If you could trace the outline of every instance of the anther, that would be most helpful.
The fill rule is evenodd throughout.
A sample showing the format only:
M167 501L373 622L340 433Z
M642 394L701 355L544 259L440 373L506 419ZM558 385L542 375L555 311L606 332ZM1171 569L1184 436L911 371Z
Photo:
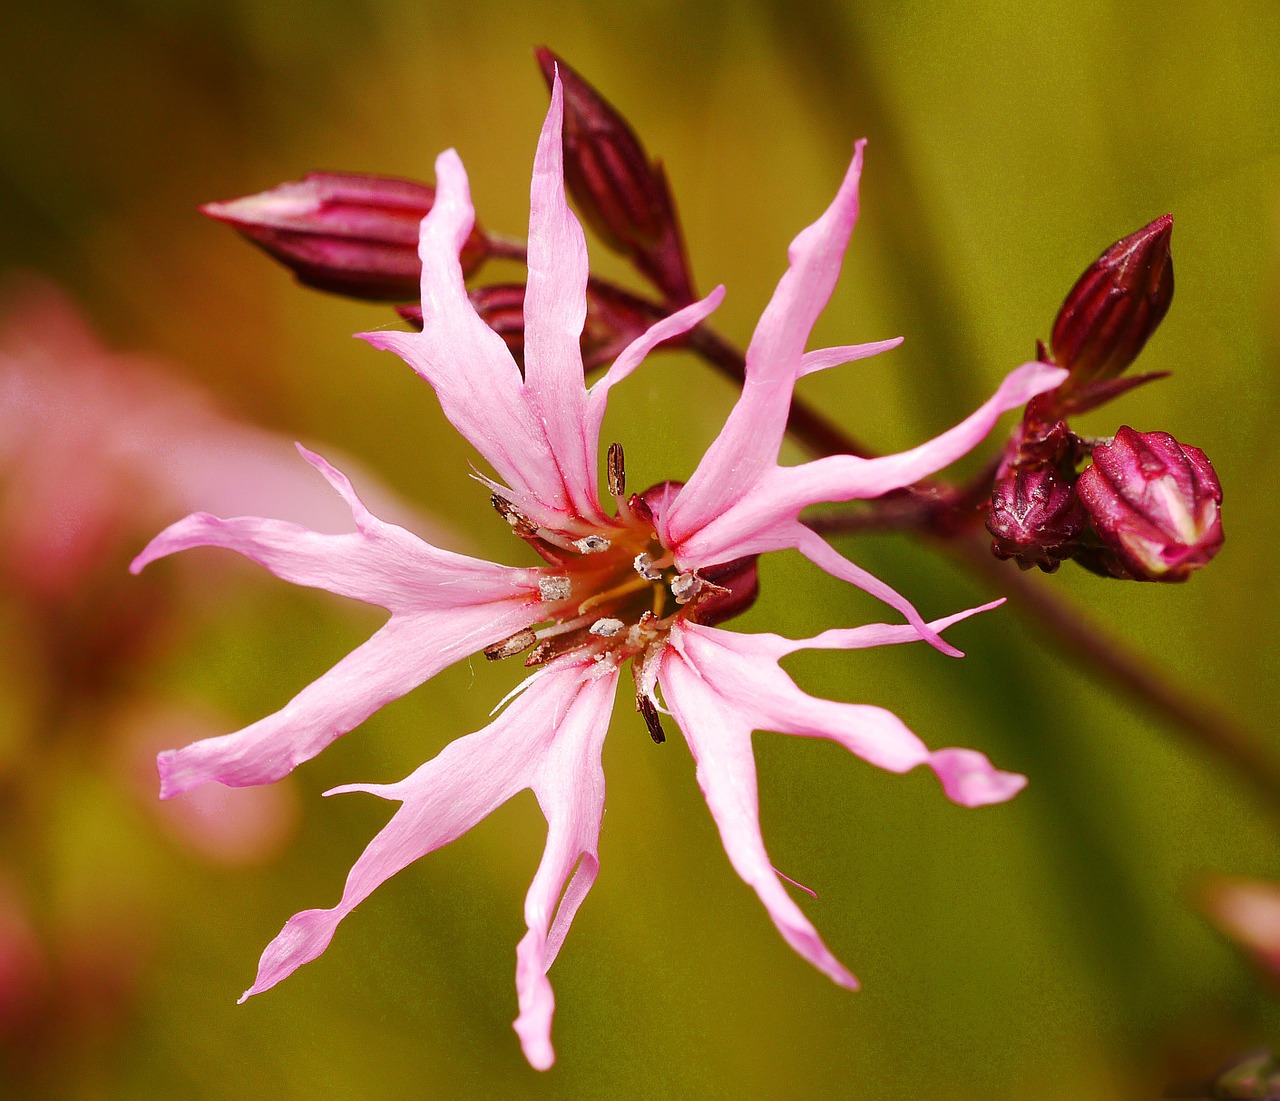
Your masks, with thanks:
M505 499L494 493L490 498L490 503L502 518L506 522L518 533L525 535L534 534L537 525Z
M498 643L484 649L484 656L491 661L496 661L516 655L536 642L536 635L532 629L526 628Z
M573 545L583 554L599 553L608 550L612 545L609 539L599 535L593 534L574 541Z
M540 596L543 602L553 602L568 598L572 590L572 584L569 577L561 575L541 575L538 580L538 585Z
M648 581L657 581L661 579L662 575L661 571L655 567L653 558L647 553L641 553L635 557L633 564L635 571Z
M624 630L626 624L621 620L609 617L605 617L598 620L590 626L590 634L602 637L614 637Z
M607 454L607 471L610 493L617 499L623 498L625 491L625 472L623 448L620 443L615 442L610 444Z
M637 695L637 708L644 719L650 735L655 744L663 744L666 738L657 709L652 700L646 695Z
M693 572L678 574L670 583L671 592L677 604L686 604L696 596L702 587L702 581Z

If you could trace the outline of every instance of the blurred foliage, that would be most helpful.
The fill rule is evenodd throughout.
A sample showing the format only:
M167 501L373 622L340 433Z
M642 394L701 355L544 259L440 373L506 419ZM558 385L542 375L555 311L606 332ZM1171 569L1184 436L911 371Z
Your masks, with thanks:
M346 451L456 530L458 546L512 561L520 553L469 476L469 454L417 378L348 334L395 322L386 310L308 293L194 208L324 167L429 177L438 150L460 149L485 226L518 234L527 215L528 171L546 96L530 50L548 42L625 111L669 173L701 285L728 284L718 327L743 343L784 264L787 241L827 203L857 136L870 138L860 227L815 345L907 335L896 353L807 380L803 392L882 448L910 444L950 423L1031 352L1078 272L1109 242L1171 209L1178 297L1139 367L1176 372L1082 427L1166 429L1212 456L1226 488L1226 552L1186 587L1119 585L1068 568L1047 580L1206 698L1269 735L1276 683L1274 537L1280 278L1280 8L1268 2L833 3L360 3L259 4L253 0L49 0L9 7L0 48L0 262L60 279L113 344L165 352L242 416ZM297 842L268 866L223 871L163 839L137 804L111 793L92 749L40 758L53 790L17 854L50 938L55 921L97 930L120 898L145 898L137 988L112 1011L110 1035L0 1092L66 1098L690 1096L1073 1099L1153 1097L1280 1035L1277 1001L1187 903L1204 872L1280 876L1274 824L1213 764L1068 667L1005 610L955 630L969 658L951 663L925 648L798 655L789 666L810 692L892 706L930 745L973 745L1032 781L1012 804L973 813L948 805L929 777L880 775L829 745L758 735L765 836L778 867L819 891L804 907L865 988L849 996L792 956L726 862L679 740L657 750L624 709L605 750L610 789L600 878L556 966L558 1066L545 1077L528 1070L509 1027L521 901L541 848L543 824L527 793L460 841L393 880L345 923L329 953L273 992L236 1007L260 949L294 910L335 901L348 865L387 814L373 799L317 799L333 783L397 779L455 735L478 727L517 672L466 662L379 714L296 776L303 807ZM153 696L214 704L238 723L273 709L361 638L369 616L268 580L222 602L162 658L134 673ZM727 413L732 389L691 360L658 357L619 391L606 429L625 444L634 485L686 474ZM882 618L880 607L788 555L762 566L763 599L741 626L795 633ZM929 550L895 538L843 547L934 615L975 602L978 590ZM35 730L20 620L0 600L0 723ZM625 278L621 263L593 249L600 272ZM88 747L102 715L79 715Z

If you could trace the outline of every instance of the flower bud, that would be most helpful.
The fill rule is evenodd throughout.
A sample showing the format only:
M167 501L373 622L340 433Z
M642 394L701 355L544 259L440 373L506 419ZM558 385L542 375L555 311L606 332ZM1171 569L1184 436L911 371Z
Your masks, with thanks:
M373 175L310 173L300 181L287 182L265 192L233 200L206 204L201 209L206 215L226 223L293 271L300 283L322 290L368 300L412 300L418 298L421 267L417 252L419 224L434 203L435 188L418 182ZM473 272L487 256L488 243L477 226L464 245L460 258L465 274Z
M566 184L584 218L608 246L629 257L643 275L657 286L669 302L683 305L695 299L676 212L661 163L650 161L634 130L619 112L577 73L545 47L534 51L549 88L558 70L564 95L563 137Z
M606 282L593 279L588 284L586 302L586 318L580 341L584 368L590 370L610 362L632 341L665 315L662 309ZM524 370L524 306L525 286L521 284L493 284L477 287L468 293L478 315L503 338L517 363ZM418 329L422 327L422 311L419 305L397 307L397 312Z
M1076 542L1086 525L1086 514L1074 490L1075 476L1069 469L1063 470L1052 463L1025 468L1011 468L996 478L986 526L993 537L992 554L1001 559L1015 558L1022 570L1037 566L1046 573L1057 571L1062 560L1073 555Z
M1071 376L1062 388L1064 394L1089 381L1114 377L1122 372L1134 359L1165 316L1173 299L1174 281L1170 246L1172 215L1166 215L1110 246L1081 276L1067 296L1055 320L1050 343L1053 362L1070 370Z
M1134 580L1182 581L1213 558L1223 543L1220 507L1223 492L1213 467L1200 449L1180 444L1167 432L1139 433L1126 426L1120 428L1112 442L1094 447L1092 464L1078 479L1077 492L1108 554L1101 555L1097 561L1083 563L1099 572Z

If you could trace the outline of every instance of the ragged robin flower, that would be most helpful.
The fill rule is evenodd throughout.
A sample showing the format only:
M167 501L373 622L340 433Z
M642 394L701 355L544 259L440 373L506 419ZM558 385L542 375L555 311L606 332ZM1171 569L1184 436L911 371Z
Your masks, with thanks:
M438 549L369 513L345 477L316 455L303 453L352 509L355 531L333 536L266 519L193 515L164 530L137 558L133 569L186 547L221 546L251 558L282 578L383 606L391 617L378 632L277 712L239 731L160 755L163 797L212 781L237 786L276 781L373 713L456 660L482 650L493 660L523 653L535 669L489 726L453 742L400 783L347 785L401 804L355 864L338 905L296 913L264 951L250 995L264 991L325 950L342 918L390 876L469 829L518 792L531 787L549 823L546 849L525 901L526 934L517 948L518 1035L531 1065L550 1067L553 994L546 975L595 876L605 787L600 755L622 667L631 664L638 708L655 740L664 738L662 714L669 712L691 749L700 783L734 869L758 894L779 931L795 950L842 986L857 986L783 887L761 840L751 736L756 729L830 738L878 767L899 773L927 764L955 803L974 806L1007 800L1026 783L967 748L930 751L898 718L879 707L821 700L803 693L777 663L803 648L851 649L924 638L948 654L958 654L937 633L971 611L927 624L906 599L840 555L797 518L808 504L874 497L932 474L970 449L1006 411L1062 381L1062 370L1037 362L1021 366L964 422L910 451L873 460L840 455L788 468L776 463L793 390L800 376L879 352L897 341L805 352L810 331L833 290L856 217L861 144L829 209L791 244L789 265L755 331L747 356L746 385L722 432L687 481L628 494L621 446L608 448L606 509L598 494L599 437L608 391L631 373L653 347L694 327L719 304L722 289L658 322L627 347L588 390L579 343L589 266L582 231L565 200L561 136L563 95L558 78L536 153L531 192L523 377L503 340L478 317L465 289L460 258L475 220L464 168L452 150L437 159L437 200L421 226L422 331L365 333L368 343L395 352L432 386L448 419L476 447L496 476L487 483L498 513L544 560L537 568L510 568ZM756 555L793 547L831 574L875 594L902 614L908 623L830 630L806 640L730 632L716 626L754 599Z

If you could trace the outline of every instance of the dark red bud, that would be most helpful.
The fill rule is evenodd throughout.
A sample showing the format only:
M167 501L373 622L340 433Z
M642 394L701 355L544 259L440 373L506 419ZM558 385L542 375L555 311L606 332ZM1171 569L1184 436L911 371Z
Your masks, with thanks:
M580 342L584 369L591 370L611 362L633 340L641 335L666 313L654 305L606 282L593 279L588 284L586 300L586 318ZM469 294L472 304L481 318L502 337L522 371L524 364L524 320L523 311L525 288L523 284L494 284L475 288ZM419 305L397 307L397 312L418 329L422 327L422 311Z
M1014 558L1023 570L1035 566L1046 572L1054 572L1064 559L1072 556L1079 538L1086 526L1086 514L1075 492L1075 474L1070 470L1048 464L1026 468L1006 470L996 478L986 527L993 537L992 554L1001 559Z
M558 70L565 99L563 137L566 184L584 218L608 246L629 257L641 273L659 288L667 300L682 306L695 298L674 203L660 162L651 162L634 130L619 112L566 63L545 47L534 51L549 89Z
M696 622L708 626L719 624L748 610L757 599L759 590L757 556L753 555L699 570L699 575L709 586L697 599L692 610L692 617Z
M1175 288L1170 247L1173 215L1165 215L1108 248L1082 275L1067 296L1057 316L1050 341L1052 362L1069 369L1072 375L1059 391L1064 396L1083 383L1120 374L1136 357L1169 310Z
M417 252L419 223L433 205L435 193L430 185L395 178L357 174L311 173L299 181L287 182L265 192L233 200L206 204L201 212L238 230L244 237L290 268L301 283L321 290L367 300L412 300L418 298L421 267ZM461 260L465 274L473 272L487 256L488 244L480 228L475 228L462 249Z
M1093 464L1080 475L1076 490L1106 550L1093 561L1081 559L1091 569L1127 579L1157 581L1181 581L1209 562L1224 543L1220 511L1223 493L1212 464L1200 449L1181 444L1166 432L1139 433L1126 426L1120 429L1112 442L1094 447Z

